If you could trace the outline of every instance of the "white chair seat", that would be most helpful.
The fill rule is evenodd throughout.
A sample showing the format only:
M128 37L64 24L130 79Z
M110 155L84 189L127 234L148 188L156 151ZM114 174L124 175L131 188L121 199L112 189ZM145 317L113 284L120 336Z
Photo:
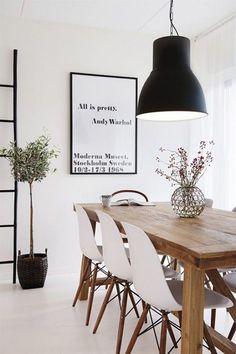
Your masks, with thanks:
M224 307L227 308L233 306L233 305L232 301L228 298L218 293L207 288L204 288L205 296L205 302L204 307L205 309L220 308ZM183 290L183 281L177 280L170 280L172 281L167 281L167 283L170 289L172 294L174 297L177 303L182 306ZM236 283L236 279L235 277L235 281Z
M223 278L226 284L227 284L231 291L235 292L236 294L236 272L232 273L230 273L224 276Z
M169 267L162 265L162 267L164 274L165 278L178 279L180 277L180 273L177 272Z

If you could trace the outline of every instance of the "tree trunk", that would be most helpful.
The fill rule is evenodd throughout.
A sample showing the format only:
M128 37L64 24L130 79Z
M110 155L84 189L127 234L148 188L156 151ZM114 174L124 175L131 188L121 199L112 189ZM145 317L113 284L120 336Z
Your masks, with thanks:
M30 193L30 258L34 258L34 252L33 235L33 206L32 189L32 183L29 183Z

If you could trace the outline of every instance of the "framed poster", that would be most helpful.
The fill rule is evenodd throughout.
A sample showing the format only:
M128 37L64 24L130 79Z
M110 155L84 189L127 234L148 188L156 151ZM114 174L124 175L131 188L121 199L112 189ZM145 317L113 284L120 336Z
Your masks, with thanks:
M137 125L136 116L137 94L137 78L78 73L70 72L71 98L71 174L133 174L137 173Z

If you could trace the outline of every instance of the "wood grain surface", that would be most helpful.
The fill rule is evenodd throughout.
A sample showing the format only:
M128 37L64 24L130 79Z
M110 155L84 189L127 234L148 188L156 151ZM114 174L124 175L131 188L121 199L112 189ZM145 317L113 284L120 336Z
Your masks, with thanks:
M203 269L214 269L218 267L231 266L236 266L236 213L210 208L205 208L204 212L198 217L194 218L181 218L173 213L170 203L163 203L156 203L156 206L115 206L108 208L103 208L101 204L81 204L85 209L91 220L98 221L95 210L102 210L112 216L118 224L123 221L133 224L140 227L147 233L157 249L179 259L184 262L191 263L197 267Z

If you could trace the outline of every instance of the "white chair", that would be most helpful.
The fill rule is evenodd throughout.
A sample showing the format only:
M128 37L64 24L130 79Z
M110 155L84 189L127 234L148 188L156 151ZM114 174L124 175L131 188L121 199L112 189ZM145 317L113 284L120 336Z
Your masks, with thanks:
M232 292L236 293L236 271L229 273L224 276L223 277L224 280L226 284ZM229 339L231 340L233 337L236 331L236 323L234 322L229 333L228 338Z
M129 242L131 264L133 283L136 290L140 297L145 301L146 305L135 329L125 354L131 353L136 341L138 335L144 323L148 311L151 306L162 310L163 314L160 345L160 354L164 354L166 349L166 336L168 319L167 314L173 311L182 311L183 281L177 280L172 280L166 281L159 259L156 255L156 251L148 236L139 228L133 225L123 223L124 228ZM231 301L224 296L206 288L205 289L205 308L212 308L229 307L233 305ZM206 325L204 325L204 332L209 346L213 353L216 353L214 346L210 338ZM149 281L150 277L152 278L152 282Z
M112 275L112 281L108 289L95 324L93 333L96 333L98 327L110 298L114 286L117 282L124 284L124 288L118 330L116 349L116 354L120 353L123 334L128 295L129 295L133 306L138 318L136 306L130 286L132 283L132 274L129 259L129 252L124 246L121 235L117 226L111 216L101 211L96 211L101 225L103 248L103 252L104 262L107 268ZM166 277L171 278L180 276L178 275L180 274L169 268L163 267Z
M213 204L213 199L207 198L205 198L205 206L211 208L212 208Z
M86 319L86 325L90 324L89 323L93 301L98 271L102 269L101 265L103 261L102 250L102 246L97 246L94 235L93 229L90 221L87 214L83 208L79 205L75 205L75 210L77 214L79 230L79 241L81 250L84 256L86 256L89 260L86 268L84 272L81 276L80 282L73 301L73 307L75 306L78 299L81 293L83 285L86 280L91 279L91 283ZM91 267L92 263L94 265L94 269L90 272Z
M100 222L102 235L103 250L103 254L104 260L106 267L112 275L112 279L111 283L108 288L106 295L103 302L94 327L93 333L96 333L110 298L113 288L115 284L123 284L124 288L121 307L120 312L120 318L119 322L116 346L116 354L120 353L122 341L127 303L128 294L129 295L135 311L136 311L137 317L139 316L133 296L133 295L130 289L130 285L132 282L132 276L131 269L127 254L128 250L124 246L121 235L113 219L107 214L101 211L96 211Z

